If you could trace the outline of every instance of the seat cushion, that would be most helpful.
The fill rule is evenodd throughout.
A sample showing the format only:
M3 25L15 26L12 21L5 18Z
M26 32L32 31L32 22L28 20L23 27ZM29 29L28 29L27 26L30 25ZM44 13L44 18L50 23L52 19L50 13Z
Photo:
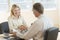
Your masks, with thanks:
M50 29L46 30L44 37L44 40L57 40L58 30L59 32L58 28L54 27L51 27L53 28L48 28Z

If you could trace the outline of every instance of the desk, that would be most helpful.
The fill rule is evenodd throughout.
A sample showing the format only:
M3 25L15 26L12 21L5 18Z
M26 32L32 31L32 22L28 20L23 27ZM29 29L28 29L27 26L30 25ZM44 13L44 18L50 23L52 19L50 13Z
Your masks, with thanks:
M4 38L4 34L0 34L0 40L9 40ZM14 34L9 34L9 36L13 35ZM10 36L10 38L11 38L11 37Z
M0 35L0 40L6 40L8 39L4 39L3 36L5 35L1 34ZM60 33L59 31L57 40L60 40ZM8 34L11 36L13 34ZM31 38L31 40L32 40L32 39Z
M4 37L4 34L0 34L0 37ZM9 36L13 35L14 34L9 34Z

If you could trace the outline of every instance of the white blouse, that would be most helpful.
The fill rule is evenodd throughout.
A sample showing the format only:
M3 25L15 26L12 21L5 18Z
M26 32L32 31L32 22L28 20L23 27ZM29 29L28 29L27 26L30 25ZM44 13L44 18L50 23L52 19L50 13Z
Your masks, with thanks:
M8 18L8 20L10 31L14 29L17 29L19 26L24 25L26 26L26 22L24 20L20 15L18 19L17 19L13 16L12 16Z

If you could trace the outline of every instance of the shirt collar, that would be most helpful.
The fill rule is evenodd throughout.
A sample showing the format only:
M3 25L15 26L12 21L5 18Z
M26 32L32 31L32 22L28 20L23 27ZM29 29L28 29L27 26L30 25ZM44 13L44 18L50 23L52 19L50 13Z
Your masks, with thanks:
M42 14L38 16L38 19L44 16L42 15L44 14Z
M15 19L15 17L16 16L12 15L12 18ZM20 15L19 18L21 17Z

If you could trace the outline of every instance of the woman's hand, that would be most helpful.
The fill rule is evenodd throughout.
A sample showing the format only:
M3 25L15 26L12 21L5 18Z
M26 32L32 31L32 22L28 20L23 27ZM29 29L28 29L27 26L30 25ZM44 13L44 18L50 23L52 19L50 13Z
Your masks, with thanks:
M19 28L21 31L26 30L28 28L25 26L21 25Z
M12 36L11 34L11 37L16 37L16 32L11 32Z
M33 25L33 23L30 24Z
M12 34L11 37L16 37L16 32L13 31L15 30L11 30L10 34Z

